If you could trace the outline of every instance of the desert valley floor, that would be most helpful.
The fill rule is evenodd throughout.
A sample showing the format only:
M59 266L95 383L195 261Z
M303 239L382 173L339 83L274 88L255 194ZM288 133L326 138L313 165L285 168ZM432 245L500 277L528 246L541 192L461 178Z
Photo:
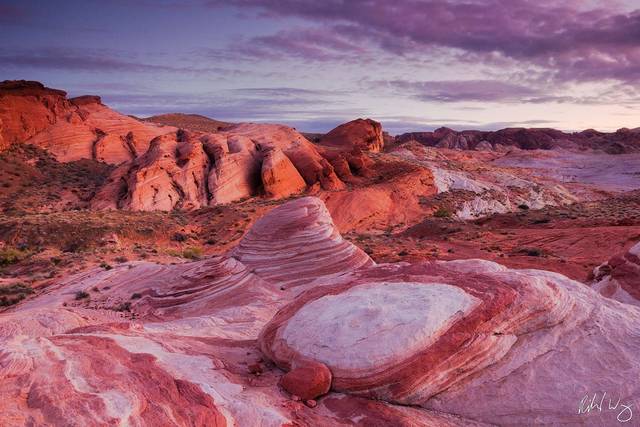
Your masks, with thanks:
M221 122L201 116L173 114L143 118L123 115L105 106L97 95L68 98L65 92L28 81L0 82L0 425L297 426L383 426L640 425L640 128L606 133L591 130L573 133L541 128L459 132L447 128L390 136L372 119L356 119L325 134L305 134L285 125Z

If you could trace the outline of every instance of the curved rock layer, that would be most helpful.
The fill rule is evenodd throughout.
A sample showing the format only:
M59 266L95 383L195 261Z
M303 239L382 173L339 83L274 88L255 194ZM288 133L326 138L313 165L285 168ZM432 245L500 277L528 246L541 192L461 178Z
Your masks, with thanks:
M283 205L260 219L231 254L191 263L163 265L146 262L123 263L109 270L93 269L53 284L38 295L12 307L0 316L0 407L3 421L11 425L62 425L72 419L83 425L355 425L531 425L611 425L627 418L640 402L640 385L634 380L640 373L640 308L605 298L593 290L561 275L537 270L513 270L488 261L475 260L375 265L364 253L341 238L320 199L304 197Z
M374 264L372 260L359 248L344 240L337 230L327 209L322 201L313 197L305 197L287 203L273 210L256 222L232 253L241 262L263 277L286 288L314 281L328 281L361 267Z
M245 264L234 254L191 263L167 266L145 262L124 263L110 270L94 269L49 286L45 293L15 306L0 317L0 405L3 421L13 425L63 424L72 418L83 425L93 426L109 424L138 425L258 425L271 426L294 425L371 425L383 419L386 424L429 426L436 424L450 426L481 425L457 416L410 408L333 393L319 401L295 402L278 386L286 383L285 374L266 361L255 344L260 331L279 309L296 298L294 293L282 292L280 280L254 267L250 255ZM318 277L353 272L372 264L365 254L340 239L320 201L316 199L301 199L284 206L255 228L266 237L264 227L270 226L284 238L272 240L274 253L284 254L285 247L301 253L307 239L315 243L316 258L306 246L304 258L291 258L287 267L302 275L312 273L300 265L312 260L327 271L317 271ZM360 255L360 262L336 268L337 262L327 254L331 248ZM321 285L314 282L299 286L303 290ZM325 380L319 391L324 394L329 387ZM262 251L254 251L252 255L263 256Z
M586 415L576 411L585 395L611 390L627 405L636 405L640 396L640 386L623 379L625 369L639 370L634 354L640 347L637 325L640 320L640 310L604 300L583 285L558 274L531 270L511 270L488 261L453 261L418 265L383 265L362 271L338 284L307 291L280 311L261 333L260 342L263 352L285 370L309 360L326 365L333 374L332 390L403 404L411 404L501 425L581 423ZM616 419L616 413L589 414L589 422L611 423ZM605 354L608 367L596 373L586 367L598 367ZM611 342L615 342L615 352L610 351Z
M614 256L610 260L596 268L594 272L594 282L591 286L606 297L611 298L626 303L640 306L640 243L637 243L625 253Z

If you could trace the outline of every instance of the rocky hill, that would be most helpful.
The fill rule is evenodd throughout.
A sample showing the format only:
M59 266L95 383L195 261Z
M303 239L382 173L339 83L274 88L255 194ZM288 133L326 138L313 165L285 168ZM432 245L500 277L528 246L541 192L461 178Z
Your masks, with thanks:
M416 141L427 146L467 150L483 150L506 151L512 148L517 148L525 150L534 150L538 149L547 150L558 148L585 150L599 150L611 154L627 153L640 151L640 128L632 129L620 129L613 133L603 133L591 129L580 132L568 133L553 129L543 128L508 128L496 131L480 131L470 130L458 132L444 127L431 132L415 132L405 133L397 137L398 142Z

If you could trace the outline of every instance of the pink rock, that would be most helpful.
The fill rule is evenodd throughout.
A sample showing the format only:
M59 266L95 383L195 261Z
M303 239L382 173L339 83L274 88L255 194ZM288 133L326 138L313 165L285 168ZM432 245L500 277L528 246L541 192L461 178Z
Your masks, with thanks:
M591 286L604 296L629 304L640 306L640 243L637 243L626 252L615 256L594 270L595 279Z
M275 148L267 151L264 155L261 174L265 192L268 198L283 198L303 191L306 187L306 183L289 159L280 149Z
M364 151L381 152L384 146L384 142L381 124L371 119L359 119L340 125L321 138L320 144L323 145L340 148L349 151L356 147Z
M284 375L280 380L280 384L286 391L302 400L307 401L314 399L327 393L331 386L331 372L324 364L312 361L302 361L296 363L291 370Z
M640 316L639 308L606 298L586 286L558 274L537 270L516 270L483 260L386 264L377 265L353 245L342 239L321 200L307 196L282 205L260 219L235 250L226 255L178 265L137 262L87 270L51 284L45 291L4 311L0 317L0 414L7 425L54 425L67 423L70 418L84 425L122 424L149 425L431 425L446 426L568 424L615 425L625 407L636 409L640 395L640 384L631 380L640 374L638 333ZM315 395L329 389L311 412L280 391L279 383L312 407ZM136 292L145 295L130 305L135 321L116 309ZM264 357L277 364L257 377L253 365ZM194 161L191 152L180 149L184 135L175 138L176 158ZM76 302L73 295L80 291L91 292L91 304ZM592 401L604 401L603 410L585 404Z

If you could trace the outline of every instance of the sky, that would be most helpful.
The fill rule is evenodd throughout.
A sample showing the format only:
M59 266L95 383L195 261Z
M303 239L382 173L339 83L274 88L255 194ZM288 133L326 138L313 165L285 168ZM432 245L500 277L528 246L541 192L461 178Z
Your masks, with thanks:
M284 123L309 132L326 132L340 123L360 117L369 117L382 122L389 133L432 130L444 125L455 129L497 129L507 127L552 127L565 130L596 129L606 131L640 126L640 1L610 0L245 0L120 0L16 1L0 0L0 79L38 80L50 87L66 90L70 96L98 94L106 104L121 112L141 116L171 112L198 113L220 120Z

